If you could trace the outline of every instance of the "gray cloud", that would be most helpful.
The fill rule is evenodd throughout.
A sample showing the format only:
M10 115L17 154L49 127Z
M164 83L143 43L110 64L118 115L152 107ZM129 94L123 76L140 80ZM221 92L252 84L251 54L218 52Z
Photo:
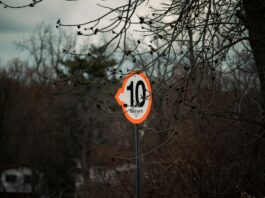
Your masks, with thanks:
M29 24L24 23L23 25L23 23L19 23L18 21L11 20L5 16L1 16L0 23L0 33L5 32L3 33L14 32L27 32L33 29L32 28Z
M101 3L105 5L116 7L117 5L124 4L124 1L118 0L110 0L106 1L98 0L80 0L76 1L54 0L45 0L34 8L12 9L4 9L3 6L0 6L0 56L3 62L16 56L15 48L13 44L14 41L18 41L29 36L33 31L37 25L44 21L46 24L50 24L56 26L56 22L59 18L63 23L72 24L85 22L96 18L100 16L108 10L99 7L96 3ZM9 2L15 5L19 2L16 0L2 0L8 2ZM21 0L20 3L31 1L29 0ZM72 29L77 30L74 28L66 28L67 31Z

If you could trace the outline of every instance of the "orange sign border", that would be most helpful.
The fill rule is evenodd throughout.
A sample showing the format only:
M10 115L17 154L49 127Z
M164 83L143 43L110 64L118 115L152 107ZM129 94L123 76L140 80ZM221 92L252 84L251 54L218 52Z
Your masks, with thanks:
M143 71L131 70L126 76L121 88L119 88L115 96L115 98L120 106L121 106L126 118L132 123L135 124L139 124L146 120L146 119L150 112L152 103L152 92L151 85L148 78ZM147 85L148 89L149 92L150 90L150 95L148 98L149 101L146 112L145 113L141 118L137 119L131 118L128 112L124 106L124 102L119 99L119 95L122 93L124 93L125 86L129 78L133 76L134 75L140 75L144 80Z

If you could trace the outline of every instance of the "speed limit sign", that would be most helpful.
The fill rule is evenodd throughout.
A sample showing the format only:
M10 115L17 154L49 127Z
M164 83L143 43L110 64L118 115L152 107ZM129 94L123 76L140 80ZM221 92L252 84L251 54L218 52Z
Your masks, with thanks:
M146 120L147 117L150 111L152 102L152 95L151 86L149 81L147 77L144 73L145 72L137 71L131 71L124 79L122 86L118 91L115 96L116 99L119 105L121 106L126 118L131 122L134 124L139 124Z

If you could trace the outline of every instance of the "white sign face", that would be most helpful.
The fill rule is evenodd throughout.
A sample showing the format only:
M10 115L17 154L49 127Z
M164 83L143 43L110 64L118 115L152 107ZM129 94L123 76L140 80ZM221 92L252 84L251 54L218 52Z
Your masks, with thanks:
M123 83L122 88L119 89L115 97L117 101L122 108L125 115L128 120L133 123L136 124L142 123L147 117L150 111L152 102L152 97L151 86L149 81L147 77L143 72L137 71L131 71L125 78Z

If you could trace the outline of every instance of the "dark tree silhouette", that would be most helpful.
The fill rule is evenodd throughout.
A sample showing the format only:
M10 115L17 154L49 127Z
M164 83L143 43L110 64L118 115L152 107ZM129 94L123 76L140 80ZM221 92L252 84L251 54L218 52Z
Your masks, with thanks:
M264 42L265 26L263 22L264 8L264 0L228 0L224 1L216 0L205 0L201 1L191 0L187 0L162 2L158 7L153 7L149 1L141 0L132 0L113 8L102 5L98 5L109 10L100 17L83 23L70 24L64 23L60 20L57 21L57 27L73 26L78 28L77 35L82 36L94 37L98 35L108 34L107 42L102 45L103 51L109 49L111 43L114 44L109 54L117 53L122 55L121 60L125 60L126 56L130 57L134 60L139 59L144 54L149 54L150 58L148 62L142 69L145 70L154 69L157 61L163 62L164 72L171 72L181 65L176 63L189 63L187 69L191 75L194 73L203 73L196 77L203 78L205 68L222 73L226 64L226 58L235 50L245 50L254 57L255 65L260 83L261 96L260 102L264 110L265 102L265 77L264 66L265 61L263 55L265 51ZM22 8L28 6L33 6L41 2L33 0L22 6L16 6L10 5L1 0L1 4L8 8ZM131 33L140 35L137 40L132 41ZM138 14L139 9L146 9L147 14L143 15ZM88 50L87 55L96 58L93 51ZM238 69L245 66L243 64L232 69Z
M71 49L64 50L65 53L89 57L91 65L96 62L108 58L113 55L120 57L119 64L112 68L113 73L123 69L124 60L130 60L136 64L135 68L143 70L149 75L153 86L153 93L155 106L150 119L142 129L147 133L159 135L150 137L150 141L144 139L143 156L146 160L145 164L151 176L158 174L157 178L146 181L150 188L146 192L157 190L157 195L171 197L181 192L183 197L247 197L249 193L258 197L264 196L264 138L265 82L265 23L263 22L265 10L265 2L261 0L171 0L161 3L159 7L153 6L146 0L129 0L117 7L100 6L106 8L107 12L100 17L83 23L69 24L59 19L56 28L69 27L77 28L77 36L82 36L94 39L106 35L106 42L99 47L100 52L89 49L84 53L78 53ZM71 71L80 76L91 68L81 65ZM133 160L136 158L118 155L117 159ZM159 149L163 149L163 155L154 156ZM66 62L66 66L71 64L80 58ZM138 14L140 9L145 9L145 15ZM97 105L98 109L106 109ZM175 189L175 183L179 188ZM173 174L168 175L168 171Z

